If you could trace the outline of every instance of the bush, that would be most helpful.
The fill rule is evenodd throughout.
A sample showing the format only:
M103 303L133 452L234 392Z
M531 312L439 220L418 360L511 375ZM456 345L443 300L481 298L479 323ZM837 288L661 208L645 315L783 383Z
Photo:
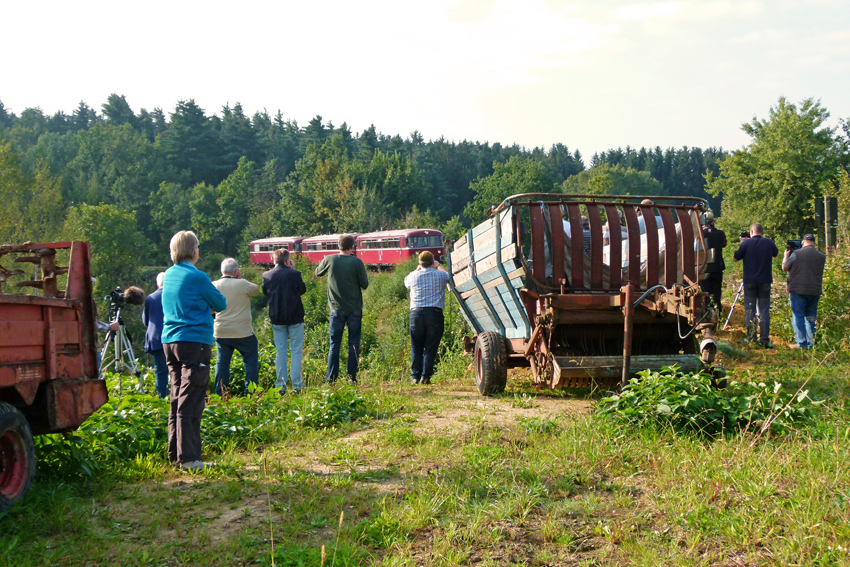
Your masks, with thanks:
M710 437L747 430L758 430L766 428L775 433L784 433L798 426L809 424L814 416L813 407L821 403L812 401L806 390L793 395L783 391L781 384L749 383L732 382L727 389L720 390L711 385L711 377L703 373L690 374L679 372L676 367L664 367L661 372L643 371L627 385L621 393L602 399L596 409L598 415L622 425L669 428L678 433L691 432Z

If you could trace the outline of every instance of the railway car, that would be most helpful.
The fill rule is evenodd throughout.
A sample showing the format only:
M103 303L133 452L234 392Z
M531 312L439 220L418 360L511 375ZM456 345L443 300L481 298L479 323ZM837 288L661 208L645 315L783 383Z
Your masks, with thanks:
M337 254L339 251L338 243L340 234L334 234L332 235L323 235L306 238L302 241L302 255L307 258L313 263L318 264L326 256ZM355 233L350 234L356 239L359 235Z
M250 262L255 264L272 266L274 262L273 257L273 252L278 249L285 248L291 252L298 253L302 253L302 242L305 238L301 236L292 236L288 237L279 237L256 240L250 243L249 248Z
M436 259L442 259L445 255L443 236L440 231L431 229L405 229L361 234L356 239L356 254L366 265L381 268L389 267L402 263L426 250L431 251Z
M353 233L355 240L355 254L368 266L380 269L390 268L420 254L426 250L431 251L438 260L445 260L445 248L442 232L432 229L401 229L361 234ZM250 243L250 261L255 264L266 265L273 264L272 253L279 248L286 248L307 258L316 265L326 256L338 253L338 234L309 237L280 237L257 240Z

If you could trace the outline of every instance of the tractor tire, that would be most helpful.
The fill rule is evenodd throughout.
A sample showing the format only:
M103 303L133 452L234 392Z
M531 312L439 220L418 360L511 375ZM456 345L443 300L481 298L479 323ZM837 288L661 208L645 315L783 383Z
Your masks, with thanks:
M29 424L21 412L13 406L5 402L0 402L0 512L8 510L19 500L25 497L31 488L36 469L36 464L33 439Z
M506 387L507 375L507 357L504 339L497 333L490 330L479 334L475 343L474 352L475 383L481 395L486 396L502 393Z

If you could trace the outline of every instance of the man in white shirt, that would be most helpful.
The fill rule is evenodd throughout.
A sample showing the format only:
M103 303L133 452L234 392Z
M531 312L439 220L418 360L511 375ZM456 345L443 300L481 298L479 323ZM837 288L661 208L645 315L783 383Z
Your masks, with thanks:
M221 396L230 389L230 363L234 350L238 351L243 359L245 371L245 390L247 394L249 384L258 382L258 342L253 330L250 298L259 294L260 289L258 285L243 279L237 261L232 258L226 258L221 265L222 278L212 283L227 300L227 307L224 311L217 313L214 323L214 336L217 348L215 378L215 393Z

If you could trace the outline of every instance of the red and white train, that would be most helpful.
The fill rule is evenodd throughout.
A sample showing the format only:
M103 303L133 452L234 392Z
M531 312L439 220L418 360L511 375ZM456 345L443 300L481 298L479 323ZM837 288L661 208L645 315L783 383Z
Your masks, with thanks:
M431 251L435 258L442 260L446 254L442 232L432 229L404 229L351 235L355 237L355 253L366 265L381 268L390 267L402 263L426 250ZM307 258L314 263L318 263L326 256L338 253L338 243L339 235L323 235L306 238L301 236L270 238L252 241L250 245L250 261L255 264L273 265L272 255L275 249L283 248Z

